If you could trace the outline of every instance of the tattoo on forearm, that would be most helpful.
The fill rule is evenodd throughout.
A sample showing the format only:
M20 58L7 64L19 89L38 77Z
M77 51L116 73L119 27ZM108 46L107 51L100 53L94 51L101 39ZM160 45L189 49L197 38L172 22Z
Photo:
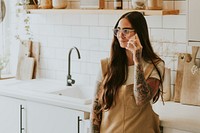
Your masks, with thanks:
M135 66L134 78L135 76L134 81L134 94L137 106L138 105L140 105L145 102L151 98L151 90L146 81L145 80L143 69L142 63L141 65L140 63Z
M92 128L91 126L92 130L92 133L100 133L101 118L101 104L99 102L99 97L101 93L100 86L100 84L98 84L97 92L95 98L94 102L93 103L92 117L91 115L92 119L91 124Z
M141 52L140 51L136 51L136 55L135 55L137 62L140 62L141 60Z

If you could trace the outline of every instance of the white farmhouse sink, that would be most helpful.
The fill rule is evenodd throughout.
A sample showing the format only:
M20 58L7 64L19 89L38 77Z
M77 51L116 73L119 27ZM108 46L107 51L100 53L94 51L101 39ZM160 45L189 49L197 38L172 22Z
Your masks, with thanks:
M90 88L89 87L85 87L73 86L71 87L67 86L65 87L60 89L60 90L52 92L50 92L50 94L55 95L56 95L56 97L60 99L61 97L61 99L71 103L80 104L85 104L83 105L91 104L92 102L92 94L94 94L90 92L92 92Z

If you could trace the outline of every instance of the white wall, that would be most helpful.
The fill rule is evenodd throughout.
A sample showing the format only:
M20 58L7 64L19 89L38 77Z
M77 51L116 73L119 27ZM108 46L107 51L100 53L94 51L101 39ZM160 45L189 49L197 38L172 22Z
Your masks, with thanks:
M30 14L26 16L26 14L20 14L17 22L13 23L14 26L19 28L13 32L20 34L21 38L27 38L25 34L23 21L27 16L30 17L30 24L31 32L34 41L38 41L41 42L40 69L40 77L61 80L66 83L67 70L68 52L71 47L76 46L80 50L81 58L82 59L78 60L77 55L74 50L72 53L73 60L71 64L72 66L71 68L72 76L76 81L77 84L93 84L96 78L98 72L100 68L100 59L109 56L110 45L112 38L112 29L121 14L73 14L68 14L67 12L63 14ZM192 47L188 47L186 39L187 26L186 21L186 9L187 5L185 0L175 2L173 1L165 1L164 8L180 9L180 15L152 16L145 16L149 27L149 31L154 49L164 59L166 63L166 67L171 68L172 72L172 87L174 87L174 82L176 73L177 61L177 53L182 52L190 52ZM13 37L11 45L12 53L14 59L17 54L16 45L19 42ZM15 72L15 65L13 65L13 72Z

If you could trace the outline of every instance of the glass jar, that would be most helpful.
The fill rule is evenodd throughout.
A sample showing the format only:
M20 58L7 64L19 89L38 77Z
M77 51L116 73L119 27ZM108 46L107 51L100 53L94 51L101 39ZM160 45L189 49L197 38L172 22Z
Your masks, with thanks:
M133 0L131 1L132 7L132 9L139 10L144 10L146 7L146 0Z

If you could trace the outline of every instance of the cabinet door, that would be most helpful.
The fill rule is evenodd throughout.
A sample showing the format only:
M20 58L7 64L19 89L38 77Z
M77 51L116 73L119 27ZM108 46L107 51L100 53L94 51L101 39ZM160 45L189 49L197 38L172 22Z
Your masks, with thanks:
M23 100L20 100L12 98L1 96L0 97L0 133L25 133L25 116L24 112L25 113L23 109L24 108L25 104ZM24 107L22 108L20 107ZM21 129L22 128L24 129Z
M78 121L78 119L83 119L84 115L84 112L77 111L60 107L44 104L32 102L27 102L27 125L28 133L78 133L78 129L80 130L79 133L83 133L83 128L82 124L83 125L81 121Z

